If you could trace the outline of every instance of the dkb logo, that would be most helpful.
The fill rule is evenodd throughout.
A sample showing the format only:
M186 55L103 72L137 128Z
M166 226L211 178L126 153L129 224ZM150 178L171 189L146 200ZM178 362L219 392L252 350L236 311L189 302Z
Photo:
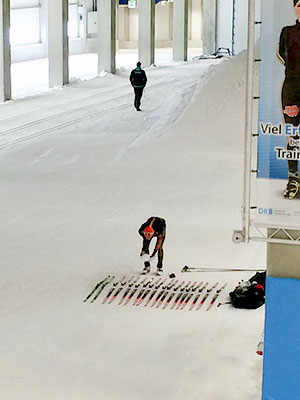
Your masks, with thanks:
M273 214L273 210L270 208L259 208L259 214L267 215L271 215Z

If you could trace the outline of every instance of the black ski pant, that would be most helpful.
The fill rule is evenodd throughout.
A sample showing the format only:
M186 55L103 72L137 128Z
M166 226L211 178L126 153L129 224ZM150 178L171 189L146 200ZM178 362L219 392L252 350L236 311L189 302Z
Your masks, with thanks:
M134 103L134 107L137 109L139 109L141 104L141 100L143 93L144 87L134 87L135 98Z
M282 88L281 96L282 110L287 106L297 105L300 110L300 85L299 80L285 78ZM287 139L287 150L299 149L299 136L295 135ZM299 127L300 123L300 111L297 116L291 117L284 113L284 120L286 124L291 124L295 127ZM294 173L298 171L298 160L288 160L288 164L289 172Z

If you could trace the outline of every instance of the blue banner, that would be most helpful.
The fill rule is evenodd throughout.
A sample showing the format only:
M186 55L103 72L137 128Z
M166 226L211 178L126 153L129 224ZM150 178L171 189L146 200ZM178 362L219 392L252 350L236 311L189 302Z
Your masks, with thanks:
M259 123L258 130L259 134L258 145L258 178L283 179L287 179L288 175L288 165L283 153L278 149L286 147L287 136L291 135L291 129L286 129L282 111L281 96L282 87L285 76L285 66L278 56L278 52L281 32L285 26L295 26L296 18L293 5L293 0L262 0L262 13L261 44L260 48L262 61L260 68L260 98L258 119Z
M300 226L300 181L298 164L300 159L299 139L300 135L300 16L300 0L262 0L261 19L262 19L260 45L259 95L258 124L257 169L257 222L266 222L270 225L283 225L287 227Z

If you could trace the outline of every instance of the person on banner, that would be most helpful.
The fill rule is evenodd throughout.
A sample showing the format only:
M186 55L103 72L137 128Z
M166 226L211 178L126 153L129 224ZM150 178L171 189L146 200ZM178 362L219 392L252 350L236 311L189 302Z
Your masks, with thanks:
M291 124L295 127L299 127L300 123L300 0L293 0L294 9L297 17L295 25L283 27L280 35L279 46L277 55L279 59L285 66L285 78L282 86L281 97L282 111L285 123L287 124ZM290 199L294 198L299 194L300 182L298 168L298 160L294 157L288 160L288 181L287 186L284 192L284 197ZM295 151L298 155L299 149L299 134L289 136L287 140L287 150Z
M147 77L145 72L141 67L141 62L137 62L136 67L135 69L131 71L130 78L131 85L133 86L135 95L134 103L134 107L135 107L137 111L141 111L140 107L141 103L141 99L143 94L143 91L146 85L147 81Z
M151 255L149 260L144 262L144 268L142 273L149 273L151 267L150 263L150 259L152 258L158 253L157 271L158 275L162 273L163 265L163 256L164 254L163 249L163 245L166 235L166 223L165 219L158 217L149 217L147 221L142 224L138 231L139 235L141 235L143 239L142 248L140 255L142 258L145 254L149 255L149 248L151 240L155 237L157 238L156 244L154 249Z

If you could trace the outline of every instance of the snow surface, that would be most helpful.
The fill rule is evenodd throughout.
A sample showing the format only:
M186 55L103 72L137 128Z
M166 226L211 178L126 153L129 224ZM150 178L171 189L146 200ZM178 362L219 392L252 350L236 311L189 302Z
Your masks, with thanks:
M178 279L229 283L220 300L228 301L228 293L242 279L248 279L252 272L216 273L180 273L185 264L194 266L238 268L265 267L266 249L262 243L232 244L232 230L241 228L245 78L246 57L244 53L229 60L170 62L170 53L158 52L157 67L147 68L148 82L142 102L142 113L137 113L133 107L133 94L127 77L137 61L135 53L124 52L119 59L117 75L108 74L89 80L76 80L64 88L8 102L0 106L0 187L1 299L0 374L1 399L10 400L241 400L259 400L261 391L262 357L256 356L256 346L261 337L264 319L264 307L253 311L234 309L229 305L196 311L160 309L102 304L103 295L93 304L82 301L97 282L110 273L119 277L138 273L142 267L139 258L141 239L136 232L140 224L153 215L163 216L167 222L164 268L166 275L174 271ZM25 77L20 64L12 67L15 97L22 97L46 87L44 71L45 60L21 64L32 74ZM88 64L92 76L91 54L71 59L79 69ZM38 83L36 88L31 87L31 79Z

